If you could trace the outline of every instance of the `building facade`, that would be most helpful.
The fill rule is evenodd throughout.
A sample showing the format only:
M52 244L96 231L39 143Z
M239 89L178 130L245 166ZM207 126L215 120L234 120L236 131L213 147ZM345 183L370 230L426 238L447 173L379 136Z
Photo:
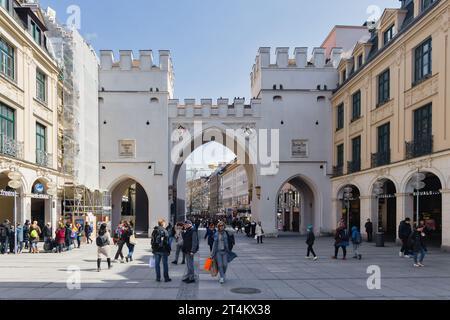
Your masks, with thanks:
M22 223L26 220L37 220L42 227L45 222L57 223L57 204L61 200L58 192L62 187L67 176L59 172L57 164L58 148L58 108L61 104L58 99L59 77L60 70L48 50L48 43L45 33L47 29L38 4L27 4L20 1L5 0L0 2L0 191L0 220L8 219L14 221L14 191L9 185L12 180L19 181L17 191L17 222Z
M220 174L220 193L221 212L223 212L227 215L240 216L247 214L250 214L251 210L249 194L249 185L246 171L244 166L237 164L235 160L223 167Z
M417 213L434 230L431 234L432 242L444 248L450 247L450 170L450 138L448 132L450 117L447 100L450 93L449 77L450 73L449 60L449 1L404 0L399 9L386 9L379 21L373 28L369 39L356 43L353 50L339 63L340 83L332 98L333 112L334 177L332 181L333 217L334 225L342 218L362 229L367 219L371 219L379 231L384 233L388 239L394 240L398 238L397 231L398 223L407 217L416 220Z

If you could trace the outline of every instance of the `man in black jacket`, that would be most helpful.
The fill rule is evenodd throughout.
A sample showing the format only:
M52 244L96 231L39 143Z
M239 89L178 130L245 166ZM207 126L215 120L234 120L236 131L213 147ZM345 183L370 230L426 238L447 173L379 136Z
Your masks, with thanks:
M169 276L168 263L168 258L170 254L171 249L169 243L169 234L165 227L165 220L162 219L158 221L158 225L154 228L151 239L152 251L154 255L155 259L156 282L161 282L161 275L160 264L162 259L163 265L163 271L165 282L170 282L171 280Z
M2 254L6 254L8 250L9 239L11 230L11 226L9 220L5 220L0 226L0 253Z
M191 221L187 220L185 223L185 231L183 234L183 243L182 250L185 255L186 259L186 265L187 269L186 278L182 280L187 283L194 283L195 281L194 258L195 252L196 254L199 248L199 243L197 230L194 229Z
M398 234L400 239L402 242L402 246L399 255L401 257L409 258L408 237L409 239L410 234L412 233L411 222L410 218L406 218L405 220L400 222Z
M365 225L365 229L367 234L367 240L368 242L372 242L373 238L373 224L370 219L367 219L367 221Z

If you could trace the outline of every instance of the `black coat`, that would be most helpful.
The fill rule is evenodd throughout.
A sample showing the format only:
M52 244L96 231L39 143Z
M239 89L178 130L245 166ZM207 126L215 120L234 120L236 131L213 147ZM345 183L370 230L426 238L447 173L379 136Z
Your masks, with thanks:
M198 234L196 230L192 227L190 229L185 231L183 234L183 241L182 252L186 254L195 253L198 251L199 247Z
M366 234L367 233L372 233L373 231L373 223L371 222L367 222L365 225Z
M315 241L315 236L313 232L312 231L308 231L307 235L306 244L309 245L313 245Z
M412 232L412 230L411 225L407 223L404 221L402 221L399 226L399 232L398 230L399 238L403 240L404 240L409 238Z

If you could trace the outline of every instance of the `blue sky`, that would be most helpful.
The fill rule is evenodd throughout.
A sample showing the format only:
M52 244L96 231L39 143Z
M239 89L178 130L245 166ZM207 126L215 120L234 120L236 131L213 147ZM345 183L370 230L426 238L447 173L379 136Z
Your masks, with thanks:
M370 15L366 10L372 5L376 5L382 10L387 7L399 7L399 0L317 0L312 1L298 0L160 0L40 0L43 7L50 6L57 11L57 19L64 23L69 16L66 12L69 6L76 5L81 8L81 34L88 37L97 51L101 49L133 49L136 53L140 49L169 49L172 53L176 76L175 85L175 96L180 99L189 98L211 98L226 97L232 99L237 96L250 98L250 90L249 75L259 46L286 46L290 47L301 46L313 47L320 46L323 40L335 24L362 25Z

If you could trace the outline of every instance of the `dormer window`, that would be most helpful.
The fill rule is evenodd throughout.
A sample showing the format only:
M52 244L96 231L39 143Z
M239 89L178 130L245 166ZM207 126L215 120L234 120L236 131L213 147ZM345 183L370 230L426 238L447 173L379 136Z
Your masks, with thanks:
M37 43L40 45L42 45L42 32L41 30L34 21L31 21L31 32L32 36L36 43Z
M346 70L343 70L341 73L341 83L345 82L346 78Z
M432 5L436 0L422 0L422 11L424 11Z
M364 55L360 54L357 59L358 66L356 67L359 69L362 67L363 63L363 56Z
M384 32L383 37L384 41L384 45L386 45L393 39L394 35L394 25L391 26L391 27Z

